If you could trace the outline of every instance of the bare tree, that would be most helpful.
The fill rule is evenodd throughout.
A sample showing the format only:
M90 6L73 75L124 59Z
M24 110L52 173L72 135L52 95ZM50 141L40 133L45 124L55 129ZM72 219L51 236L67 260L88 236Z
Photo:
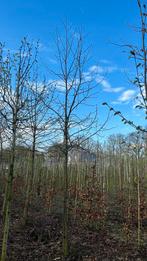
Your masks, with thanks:
M31 78L31 71L33 66L36 61L37 50L35 49L33 54L33 46L27 42L28 41L24 38L21 43L19 50L14 54L11 55L8 50L7 56L4 52L4 49L1 43L0 50L0 96L1 104L0 113L4 120L6 124L7 134L10 141L10 147L11 155L10 164L6 189L4 202L3 213L4 224L2 248L1 261L6 260L7 240L8 240L9 228L10 217L12 197L13 193L12 190L14 175L15 154L16 148L16 143L18 130L23 128L23 124L28 118L26 108L29 98L28 93L28 83Z
M54 124L53 120L50 114L49 113L49 104L51 107L51 103L53 99L53 92L50 84L46 84L44 80L44 82L39 82L37 74L35 77L36 79L31 84L30 82L29 102L28 111L29 119L27 122L26 129L24 135L24 140L26 135L26 142L30 147L31 145L31 168L29 176L28 174L27 188L25 204L24 211L24 223L27 220L29 203L32 189L35 172L35 163L36 149L42 149L48 141L52 134L51 131L51 127L50 129L51 124ZM44 101L47 101L48 106L45 105Z
M78 33L74 31L69 25L65 25L64 29L64 33L65 33L63 37L57 33L56 41L57 51L57 59L59 66L59 71L54 73L55 80L52 84L54 85L56 89L55 93L56 97L56 103L52 110L55 114L58 120L57 126L57 130L59 133L60 140L63 138L63 146L62 150L64 155L64 191L63 224L63 251L64 257L67 257L69 253L69 245L68 247L69 239L68 210L69 199L68 190L69 186L68 163L68 159L69 151L72 147L76 140L79 135L84 137L81 142L83 142L90 137L94 135L94 130L93 126L97 119L97 115L94 110L90 112L87 110L86 103L88 99L92 97L92 92L94 85L93 86L92 76L86 77L86 67L89 57L89 50L84 48L84 44L83 37L82 33Z
M140 31L141 46L136 46L129 44L124 46L128 48L129 48L129 59L133 59L135 67L135 76L133 80L131 81L137 88L137 89L139 93L136 98L137 99L137 103L136 108L142 110L145 114L145 121L147 118L147 47L146 43L147 25L146 19L147 15L146 6L141 0L137 0L140 16L140 21L141 19L140 26L136 29ZM109 109L109 110L113 112L114 115L118 115L121 119L124 124L128 124L134 128L139 132L141 132L146 134L147 132L146 126L140 126L135 123L131 120L126 118L120 111L117 111L104 101L103 105L106 105ZM140 246L140 240L141 234L140 236L141 227L140 218L141 220L140 213L140 178L139 161L140 155L137 150L136 162L137 164L137 181L138 179L137 188L137 195L138 201L137 199L138 211L138 246Z

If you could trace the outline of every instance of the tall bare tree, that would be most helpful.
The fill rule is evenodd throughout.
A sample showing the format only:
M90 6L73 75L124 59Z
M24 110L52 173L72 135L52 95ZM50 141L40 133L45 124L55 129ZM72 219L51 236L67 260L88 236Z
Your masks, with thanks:
M36 149L41 149L46 146L45 145L51 136L52 135L50 126L54 123L52 118L50 114L49 113L49 106L45 105L44 101L47 101L47 104L51 106L51 103L53 99L53 91L51 87L51 84L46 84L44 80L44 82L39 82L37 74L35 77L35 82L34 80L31 84L30 82L29 103L28 110L29 120L27 121L26 130L24 134L24 140L26 135L26 143L31 146L31 168L29 176L28 174L27 188L25 204L24 211L24 223L27 220L29 203L32 189L35 172L35 163Z
M55 78L53 84L56 89L55 93L56 97L56 105L52 110L55 114L58 119L57 128L61 140L63 136L63 144L64 166L64 191L63 224L63 252L65 259L69 253L69 240L68 209L69 199L68 190L69 186L68 163L68 159L69 151L79 135L84 137L82 140L83 142L88 138L94 134L93 125L95 122L97 114L87 110L86 103L88 99L92 97L92 91L94 86L92 83L92 76L88 75L86 78L86 68L89 57L89 49L84 47L84 41L82 33L78 33L73 30L67 23L64 27L64 35L59 34L57 33L56 41L57 53L56 57L59 65L59 70L53 72Z
M2 248L1 261L6 260L7 240L8 242L9 227L11 207L13 192L12 193L14 174L15 155L16 149L16 143L18 130L22 129L24 124L28 119L27 112L26 108L28 103L29 98L28 93L28 83L31 78L31 71L36 61L37 49L33 50L33 46L24 38L21 43L19 50L15 54L11 54L8 50L7 56L4 52L3 44L0 45L0 96L1 104L0 113L5 121L7 130L7 134L9 138L10 142L10 152L11 156L6 188L3 211L3 217L4 223Z

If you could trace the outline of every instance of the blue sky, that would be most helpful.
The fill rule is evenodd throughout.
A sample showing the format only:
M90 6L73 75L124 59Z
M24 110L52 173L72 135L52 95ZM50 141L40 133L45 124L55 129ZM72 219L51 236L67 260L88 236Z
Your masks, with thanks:
M0 32L0 40L6 43L7 47L13 50L17 48L22 37L26 36L35 41L39 39L42 46L40 50L42 63L44 67L49 66L54 66L54 57L55 51L53 43L54 35L56 28L62 29L61 23L66 19L76 28L82 28L85 33L87 45L92 45L91 54L92 57L90 67L99 70L99 75L105 77L103 83L97 86L99 93L94 102L99 107L99 117L101 122L107 117L107 109L101 106L101 103L105 101L113 105L117 109L121 110L130 120L135 120L138 124L142 124L142 116L140 112L133 109L133 98L137 91L130 83L128 79L131 75L133 71L133 64L128 60L127 53L122 52L126 49L117 46L113 43L119 44L138 43L138 35L133 28L139 24L139 14L136 0L113 0L109 1L93 0L89 1L87 0L63 1L56 0L52 1L46 0L27 0L23 1L17 0L1 0ZM121 132L126 133L132 129L123 125L118 117L112 117L108 125L111 130L104 133L103 136L108 136L109 134Z

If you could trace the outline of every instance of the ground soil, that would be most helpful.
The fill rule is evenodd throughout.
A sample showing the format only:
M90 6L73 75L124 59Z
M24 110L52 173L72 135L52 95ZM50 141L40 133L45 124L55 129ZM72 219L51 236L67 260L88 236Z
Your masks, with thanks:
M48 214L39 199L33 202L29 212L29 217L26 225L24 226L22 222L23 200L19 197L13 200L12 210L10 230L8 246L8 260L11 261L58 261L62 260L62 219L61 215ZM111 233L110 231L114 230L116 223L110 222L103 228L95 229L91 228L88 226L82 225L82 222L74 221L70 217L70 229L69 233L70 239L70 253L67 259L75 261L81 260L86 261L114 261L119 260L140 261L147 260L147 249L145 245L138 249L137 248L133 241L125 242L127 241L121 239L118 234ZM0 216L0 249L2 242L2 216ZM0 202L0 208L2 205L2 196Z

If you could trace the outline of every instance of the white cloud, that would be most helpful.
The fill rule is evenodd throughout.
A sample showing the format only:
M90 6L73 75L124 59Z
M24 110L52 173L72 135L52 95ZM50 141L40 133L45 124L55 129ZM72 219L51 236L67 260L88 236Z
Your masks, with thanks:
M118 93L122 91L123 91L124 88L122 87L112 87L111 83L105 78L104 74L109 73L111 73L117 71L121 71L124 69L117 66L111 66L111 62L104 60L100 61L104 64L105 64L104 66L96 65L91 66L88 71L88 72L85 73L85 78L86 76L88 80L91 74L91 78L94 79L99 85L100 83L103 88L103 91L113 93Z
M99 65L94 65L90 67L89 70L91 73L97 73L101 74L108 73L117 72L115 71L123 72L124 70L124 68L121 68L115 65L107 65L103 66Z
M123 87L115 87L117 88L112 88L112 92L116 93L120 92L125 88Z
M52 85L57 89L64 92L65 90L65 82L61 80L57 80L53 82Z
M50 80L49 82L53 87L62 92L64 92L66 89L65 81L61 80L56 80L52 81ZM69 89L74 86L77 86L79 83L79 79L75 79L73 82L72 80L67 83L67 88Z
M96 82L102 85L103 89L103 91L113 93L118 93L120 92L125 88L121 87L117 87L115 88L111 86L110 82L100 75L96 77Z
M90 72L85 72L83 73L84 81L88 82L92 80L93 78Z
M123 87L119 87L113 88L110 83L106 80L104 80L106 79L102 80L101 85L103 86L103 90L106 92L117 93L121 92L124 88Z
M124 91L118 99L118 101L123 102L129 101L130 100L136 97L135 96L136 91L131 89Z
M105 72L110 73L117 71L122 71L122 68L120 68L116 66L106 66L108 67L104 67Z
M102 66L100 66L94 65L90 67L89 70L91 73L100 73L100 74L105 72Z
M111 83L104 77L105 72L106 73L111 73L115 71L121 71L122 69L116 66L102 66L94 65L90 67L89 67L87 71L83 72L83 82L87 82L94 81L99 84L101 84L103 91L111 93L118 93L122 91L123 91L124 88L122 87L112 87ZM63 80L54 80L52 83L53 86L57 89L63 92L65 91L65 84ZM109 61L105 60L104 59L103 63L111 64ZM76 85L78 84L78 79L73 83ZM68 88L70 88L71 82L68 83Z

